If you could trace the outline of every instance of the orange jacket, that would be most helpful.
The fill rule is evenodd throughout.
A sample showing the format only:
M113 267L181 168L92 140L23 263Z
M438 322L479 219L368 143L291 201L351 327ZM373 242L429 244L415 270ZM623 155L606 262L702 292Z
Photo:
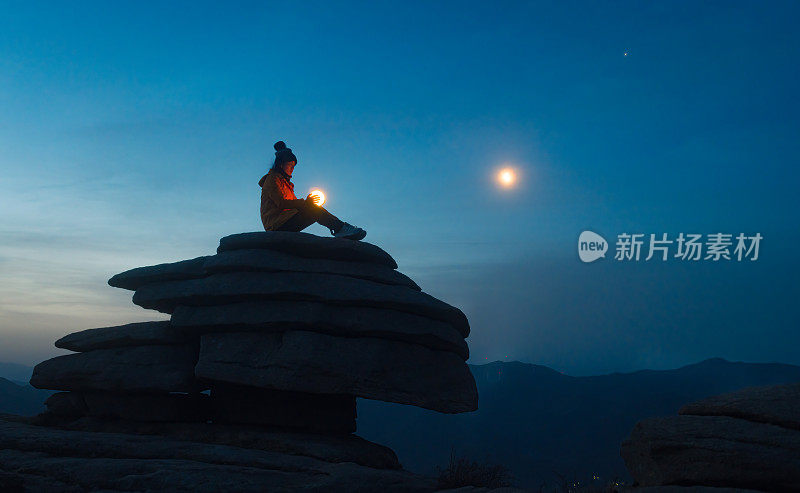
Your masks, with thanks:
M297 198L293 191L294 185L283 173L273 168L259 180L259 184L262 188L260 212L262 223L266 231L274 230L281 226L290 218L295 215L304 204L304 200Z

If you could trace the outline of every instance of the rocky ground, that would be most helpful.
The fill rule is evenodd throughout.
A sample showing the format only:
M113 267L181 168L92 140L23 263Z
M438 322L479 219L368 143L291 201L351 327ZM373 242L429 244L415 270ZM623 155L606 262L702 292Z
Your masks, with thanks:
M165 423L141 423L83 418L70 422L58 422L47 416L32 419L0 414L0 491L5 493L24 492L128 492L132 491L209 492L417 492L456 491L462 493L521 493L525 490L510 488L477 488L439 489L436 478L415 475L402 469L394 453L387 448L352 435L339 436L258 429L250 426Z
M631 474L640 486L655 487L652 491L672 491L660 487L688 486L714 488L736 488L778 492L800 491L800 383L796 384L746 388L732 393L715 396L682 406L677 416L650 418L637 423L628 439L622 444L621 453ZM651 491L649 487L637 491Z
M416 476L402 470L392 450L351 436L341 438L221 427L205 429L178 424L140 429L131 424L116 426L112 423L86 421L72 425L72 429L36 425L16 417L4 415L0 419L0 491L116 491L419 491L436 491L436 479ZM139 430L157 434L136 434Z

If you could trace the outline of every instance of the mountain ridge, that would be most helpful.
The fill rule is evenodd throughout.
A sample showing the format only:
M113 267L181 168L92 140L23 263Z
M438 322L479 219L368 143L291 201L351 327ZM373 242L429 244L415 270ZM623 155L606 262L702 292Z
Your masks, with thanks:
M569 376L545 366L528 363L498 361L470 366L479 389L479 406L477 412L453 416L438 416L406 407L359 400L359 435L383 443L395 450L404 467L416 473L431 474L433 465L445 465L452 449L475 460L499 463L509 466L519 481L520 486L537 487L544 482L557 483L559 474L573 480L600 476L602 481L618 478L631 480L619 455L619 447L637 422L651 416L675 415L682 405L704 398L752 386L800 382L800 366L781 363L731 362L717 356L669 370L641 370L589 376Z
M28 385L24 386L6 378L0 377L0 413L4 413L24 415L32 415L44 411L43 401L53 392L36 389Z

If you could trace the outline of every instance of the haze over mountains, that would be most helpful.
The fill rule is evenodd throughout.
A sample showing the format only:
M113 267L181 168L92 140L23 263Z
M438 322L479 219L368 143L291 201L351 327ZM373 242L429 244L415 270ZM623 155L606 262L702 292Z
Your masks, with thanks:
M45 410L43 403L46 398L53 392L49 391L36 389L27 384L23 385L17 382L4 378L0 377L0 413L16 414L23 415L31 415L36 414Z
M358 417L359 436L391 446L407 469L421 473L431 473L435 465L445 466L452 448L475 460L488 460L510 467L520 486L537 487L543 482L553 484L559 474L570 480L590 478L598 474L602 483L616 477L630 480L619 453L620 445L638 420L651 416L674 415L682 405L701 398L750 386L800 382L800 366L772 363L743 363L714 358L676 369L659 371L650 370L585 377L572 377L543 366L518 362L497 362L481 365L470 365L479 390L479 407L478 412L447 416L409 407L365 400L359 400Z
M473 413L447 415L410 406L358 399L358 436L392 447L407 470L422 473L433 473L436 466L445 466L451 450L477 460L501 463L510 467L520 486L537 487L543 482L553 483L559 474L568 479L586 479L596 475L604 482L616 477L628 481L629 477L619 454L620 443L630 432L636 422L647 417L675 414L682 405L701 398L750 386L800 382L800 366L772 363L741 363L715 358L672 370L655 371L651 370L575 378L544 366L517 362L498 362L470 366L479 389L479 410ZM51 393L19 385L5 378L0 378L0 413L35 414L43 409L41 402ZM18 382L32 369L19 365L6 366L0 362L0 376L10 376Z
M32 374L32 368L21 364L13 363L0 362L0 378L3 378L19 384L27 384Z

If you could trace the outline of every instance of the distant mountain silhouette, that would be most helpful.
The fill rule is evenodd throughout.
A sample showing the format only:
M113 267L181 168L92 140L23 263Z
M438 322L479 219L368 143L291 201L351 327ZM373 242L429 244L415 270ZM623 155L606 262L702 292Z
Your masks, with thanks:
M21 385L4 378L0 377L0 413L4 413L24 415L36 415L44 410L43 402L53 392L45 390L39 390L34 388L27 384Z
M544 482L552 485L557 478L554 472L570 479L586 479L598 474L601 484L615 477L630 481L629 476L619 455L620 444L638 421L646 417L675 414L682 405L709 396L750 386L800 382L800 367L786 364L729 362L719 357L676 369L661 371L646 370L587 377L572 377L543 366L518 362L497 362L481 365L470 365L479 389L479 410L473 413L446 415L412 407L360 399L358 405L358 435L382 443L394 449L404 466L414 472L431 473L436 465L445 466L452 448L474 460L487 460L503 464L511 468L520 486L537 487Z
M7 379L16 383L22 383L27 384L32 374L33 367L15 363L0 362L0 377Z

